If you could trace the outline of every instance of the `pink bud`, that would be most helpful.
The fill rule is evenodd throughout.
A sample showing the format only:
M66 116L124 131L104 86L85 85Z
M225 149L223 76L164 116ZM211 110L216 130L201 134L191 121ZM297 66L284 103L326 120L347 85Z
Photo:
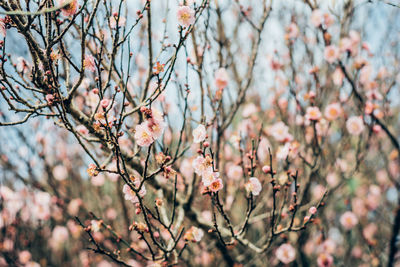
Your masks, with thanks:
M310 206L309 213L313 215L316 214L317 210L317 208L313 206L311 208Z
M98 88L94 88L92 91L93 94L98 94L99 93L99 89Z
M110 102L108 98L107 100L106 98L102 100L101 99L100 105L101 103L101 106L105 109L109 106Z
M51 94L47 94L46 97L45 96L47 102L49 103L53 103L54 99L54 95Z
M266 174L270 173L271 171L271 167L268 165L266 165L262 167L262 171Z

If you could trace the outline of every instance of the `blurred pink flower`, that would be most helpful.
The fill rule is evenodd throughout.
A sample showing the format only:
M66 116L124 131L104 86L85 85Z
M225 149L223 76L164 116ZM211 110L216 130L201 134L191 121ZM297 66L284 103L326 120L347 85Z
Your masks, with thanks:
M281 262L285 264L289 264L290 262L294 261L296 256L296 252L292 245L291 245L287 243L286 244L282 244L276 251L276 256Z
M251 177L247 183L245 184L245 188L249 194L251 192L252 194L256 196L259 195L262 189L262 186L257 177Z
M325 46L324 55L325 60L331 63L335 62L339 57L340 56L340 52L338 48L337 47L333 45L330 45L326 47Z
M205 140L207 135L205 126L201 124L197 126L197 128L193 130L193 133L194 143L199 143Z
M85 55L84 62L84 67L90 71L93 72L97 71L96 70L96 65L94 57L91 55Z
M358 222L358 219L354 213L350 211L346 211L340 218L340 222L345 229L348 230L352 229Z
M323 14L320 9L316 9L312 12L311 17L311 22L315 27L319 27L323 22Z
M357 116L353 116L349 118L348 119L346 122L346 127L348 131L351 135L359 135L363 132L364 128L363 120L361 117Z
M187 6L181 6L180 8L179 6L177 13L177 17L179 24L185 27L188 27L195 22L195 14L194 10Z
M306 116L305 114L306 119L311 120L312 120L316 121L320 119L322 115L318 107L314 106L309 106L311 107L307 107L306 112Z
M218 89L224 89L228 84L228 78L229 80L228 74L225 68L220 68L215 72L214 76L214 80L215 84Z

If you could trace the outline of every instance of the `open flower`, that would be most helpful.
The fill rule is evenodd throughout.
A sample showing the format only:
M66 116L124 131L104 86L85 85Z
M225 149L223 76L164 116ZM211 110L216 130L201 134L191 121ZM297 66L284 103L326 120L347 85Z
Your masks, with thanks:
M179 24L185 27L188 27L195 22L195 12L190 7L186 6L182 6L178 8L177 15L178 20Z
M325 60L331 63L335 62L339 57L340 53L339 49L335 46L334 45L330 45L326 47L325 46L324 56Z
M85 55L84 63L84 67L90 71L93 72L97 71L96 70L96 66L94 57L91 55Z
M309 120L318 121L321 117L322 116L320 111L318 107L313 106L311 107L307 107L305 118Z
M123 191L125 200L128 200L132 202L133 203L137 203L139 202L138 198L136 194L131 188L129 185L125 184L123 187ZM138 194L139 194L140 197L144 197L145 196L147 192L144 185L143 185L141 189Z
M262 186L257 177L251 177L247 183L246 182L245 187L247 191L247 192L251 193L256 196L259 195L262 189Z
M327 106L324 113L326 119L330 121L337 119L341 114L341 107L339 103L332 103Z
M204 233L202 229L192 226L184 235L184 239L187 241L196 242L200 242L204 235Z
M201 124L197 127L197 128L193 130L193 133L194 143L199 143L205 140L207 135L205 126Z
M340 222L345 229L348 230L352 229L358 222L358 219L354 213L350 211L346 211L340 218Z
M138 145L143 147L147 147L151 145L154 141L152 134L152 133L147 125L147 122L145 122L140 124L135 127L135 133L134 137Z
M364 129L364 126L362 118L357 116L351 116L346 122L346 127L349 133L353 135L360 135Z
M221 179L219 178L217 179L216 179L209 185L209 189L213 192L215 193L219 191L223 188L223 183Z
M276 251L276 256L282 263L287 264L295 260L296 254L296 252L292 245L288 244L282 244Z

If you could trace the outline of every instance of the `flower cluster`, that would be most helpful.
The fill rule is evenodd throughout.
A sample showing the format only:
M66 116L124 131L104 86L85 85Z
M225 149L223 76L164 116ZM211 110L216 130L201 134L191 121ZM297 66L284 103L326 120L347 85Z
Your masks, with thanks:
M165 124L162 113L158 110L154 108L150 109L146 108L142 108L141 110L144 115L145 119L142 123L137 125L135 128L135 133L134 137L138 145L142 147L147 147L151 145L155 141L162 136L166 125Z

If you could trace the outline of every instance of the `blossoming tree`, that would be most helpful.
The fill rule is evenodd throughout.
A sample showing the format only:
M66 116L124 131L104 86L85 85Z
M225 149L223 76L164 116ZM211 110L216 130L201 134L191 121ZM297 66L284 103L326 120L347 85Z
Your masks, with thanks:
M389 1L336 0L258 0L254 1L230 0L139 1L117 0L0 0L0 133L1 137L0 156L0 266L375 266L395 266L398 261L398 237L400 228L399 61L399 30L392 25L399 23L400 8Z

